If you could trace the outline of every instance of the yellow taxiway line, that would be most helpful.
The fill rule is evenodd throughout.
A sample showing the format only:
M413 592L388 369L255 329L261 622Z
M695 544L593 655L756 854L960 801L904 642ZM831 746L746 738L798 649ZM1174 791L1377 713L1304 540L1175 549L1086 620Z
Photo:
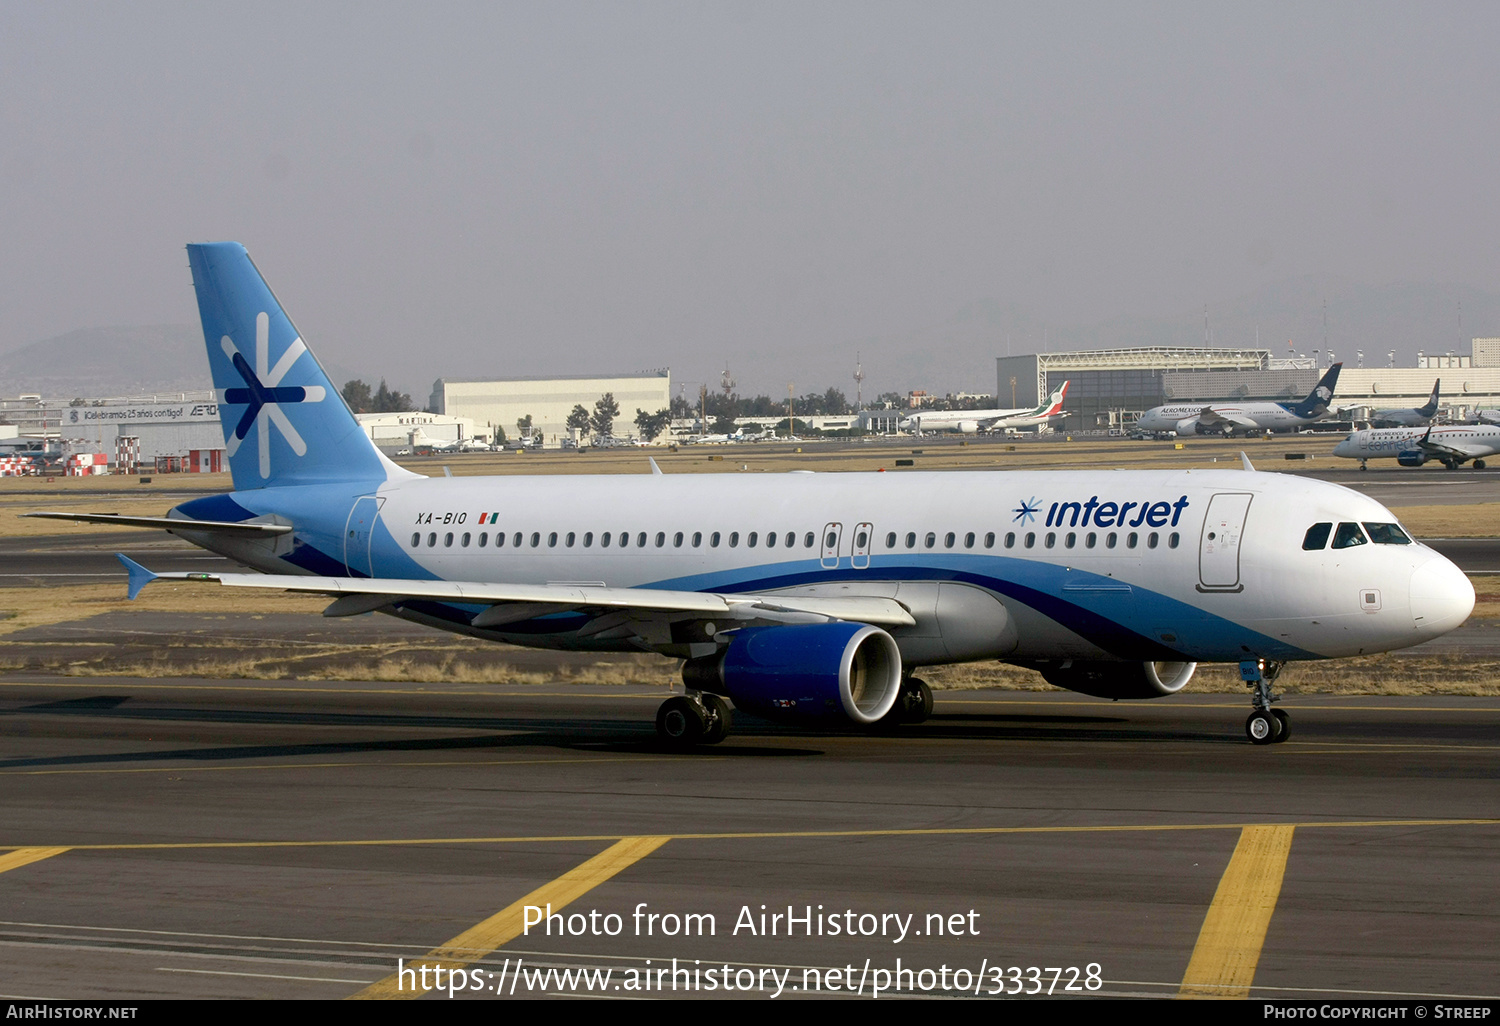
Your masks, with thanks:
M1294 831L1292 826L1245 826L1207 913L1179 990L1179 997L1248 998L1262 948L1280 892Z

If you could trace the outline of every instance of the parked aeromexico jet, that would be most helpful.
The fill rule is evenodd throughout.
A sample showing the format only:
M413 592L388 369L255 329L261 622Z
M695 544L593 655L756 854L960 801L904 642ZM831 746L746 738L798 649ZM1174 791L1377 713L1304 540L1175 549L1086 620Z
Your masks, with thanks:
M1160 405L1144 413L1136 425L1139 430L1157 432L1174 432L1178 435L1223 435L1294 430L1327 416L1342 364L1334 363L1306 398L1296 403L1265 401L1234 403Z
M362 431L240 245L190 245L189 256L234 482L234 492L186 501L161 518L39 513L57 518L157 527L257 568L264 574L154 573L128 560L131 597L157 577L327 594L330 617L376 611L485 640L576 650L648 650L683 658L686 693L667 699L656 716L660 735L679 745L720 740L735 707L777 721L865 725L920 720L930 710L931 692L911 671L925 665L995 658L1034 668L1056 685L1107 698L1150 698L1179 692L1201 661L1238 663L1253 695L1247 733L1257 744L1284 740L1289 728L1270 685L1285 662L1370 653L1417 644L1455 629L1473 609L1473 589L1455 565L1405 534L1390 511L1357 491L1299 477L1241 471L979 472L922 475L790 473L770 488L764 477L688 475L424 478L386 461Z

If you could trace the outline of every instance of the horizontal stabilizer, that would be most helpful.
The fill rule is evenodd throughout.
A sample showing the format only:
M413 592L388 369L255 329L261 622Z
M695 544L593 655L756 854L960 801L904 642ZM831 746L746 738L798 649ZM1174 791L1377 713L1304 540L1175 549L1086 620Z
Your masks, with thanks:
M277 535L289 533L294 529L290 525L270 523L201 521L170 517L133 516L107 513L32 512L18 515L24 517L134 527L248 535Z

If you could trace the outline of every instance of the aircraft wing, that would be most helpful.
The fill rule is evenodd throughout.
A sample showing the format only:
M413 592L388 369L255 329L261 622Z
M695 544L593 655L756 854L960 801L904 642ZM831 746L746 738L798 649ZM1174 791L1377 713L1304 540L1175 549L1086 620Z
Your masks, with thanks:
M1246 417L1230 414L1226 415L1215 410L1210 406L1205 406L1198 415L1199 424L1208 427L1221 427L1226 425L1246 429L1257 429L1261 426L1255 421Z
M585 584L534 585L382 578L342 578L287 575L188 572L156 573L117 553L130 575L129 597L133 599L148 584L158 579L210 582L224 586L268 589L335 596L324 616L356 615L406 601L434 601L491 607L471 621L475 627L494 627L551 613L580 610L606 613L681 614L674 619L716 617L729 620L805 621L808 617L851 621L886 627L913 626L916 621L908 609L894 599L869 596L802 597L610 587Z
M1425 436L1416 443L1418 448L1434 455L1451 457L1465 460L1486 457L1492 454L1493 447L1486 445L1469 445L1458 443L1432 440Z
M133 527L158 528L170 530L190 530L202 532L255 536L276 535L289 533L294 529L290 525L267 522L232 522L198 521L185 518L138 516L103 513L32 512L18 515L25 517Z

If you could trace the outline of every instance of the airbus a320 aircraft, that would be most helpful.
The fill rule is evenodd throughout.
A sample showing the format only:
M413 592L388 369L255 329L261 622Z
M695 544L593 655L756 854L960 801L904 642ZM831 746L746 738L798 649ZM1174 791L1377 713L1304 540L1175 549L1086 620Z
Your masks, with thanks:
M1296 403L1262 401L1231 404L1182 404L1158 406L1143 414L1136 425L1138 430L1153 432L1174 432L1178 435L1224 435L1294 430L1327 416L1342 364L1334 363L1306 398Z
M899 429L920 435L926 431L955 431L966 434L1034 426L1069 415L1061 408L1070 382L1064 381L1044 402L1033 408L954 411L931 410L911 415L898 421Z
M54 518L160 528L264 572L156 574L126 559L131 597L156 578L327 594L329 617L375 611L484 640L568 650L647 650L682 658L686 693L666 699L655 718L660 736L679 746L721 740L730 726L730 706L773 720L828 726L890 724L925 718L932 693L912 672L925 665L997 658L1036 669L1053 684L1109 699L1155 698L1180 691L1203 661L1236 663L1252 692L1248 738L1262 744L1286 739L1290 726L1271 684L1286 662L1357 655L1414 645L1455 629L1472 611L1474 590L1453 563L1407 536L1387 509L1355 491L1309 479L1244 471L1027 472L786 474L772 486L764 477L676 475L424 478L388 462L361 429L240 245L220 242L187 247L234 481L233 492L186 501L161 518L44 512Z

